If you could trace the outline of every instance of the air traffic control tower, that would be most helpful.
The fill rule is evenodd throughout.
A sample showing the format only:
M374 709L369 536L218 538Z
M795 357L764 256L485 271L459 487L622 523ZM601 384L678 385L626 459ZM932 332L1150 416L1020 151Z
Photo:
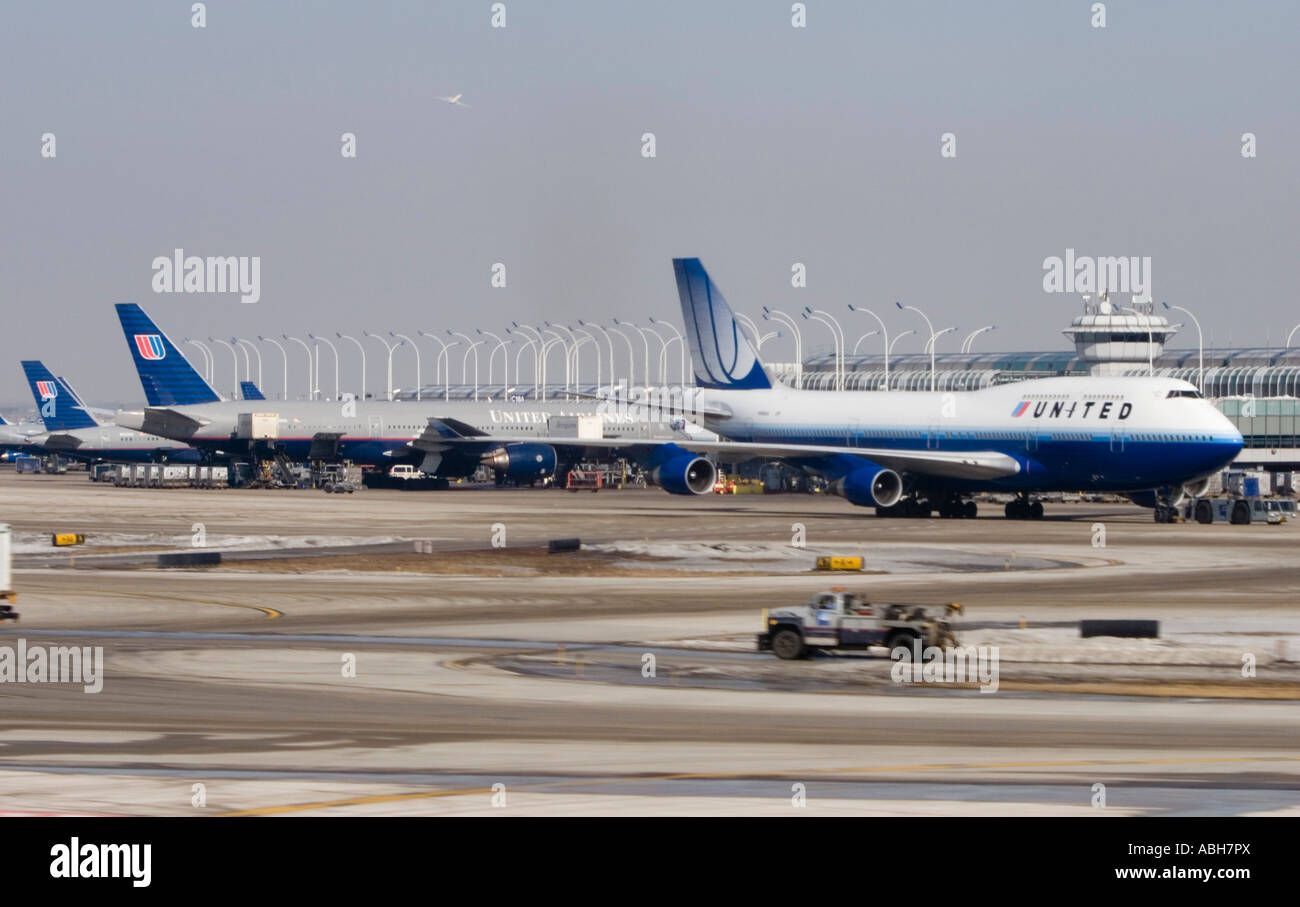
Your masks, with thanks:
M1162 355L1166 341L1178 331L1165 317L1155 314L1153 301L1136 301L1130 306L1120 306L1110 301L1105 292L1094 302L1089 296L1084 296L1084 313L1073 319L1070 327L1062 332L1075 343L1078 357L1087 363L1092 375L1121 375L1138 367L1148 366Z

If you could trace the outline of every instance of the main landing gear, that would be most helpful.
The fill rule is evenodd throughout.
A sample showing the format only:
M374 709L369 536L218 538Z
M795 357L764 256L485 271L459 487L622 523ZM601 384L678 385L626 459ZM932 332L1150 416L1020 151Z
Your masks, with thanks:
M1005 504L1005 515L1007 519L1018 519L1023 520L1028 519L1039 520L1043 518L1044 512L1042 503L1036 500L1032 501L1024 494Z
M879 506L875 508L877 517L911 517L930 518L936 510L941 518L975 519L977 515L977 504L973 501L963 500L955 496L947 498L936 506L928 500L922 500L910 495L900 500L894 505L888 508Z

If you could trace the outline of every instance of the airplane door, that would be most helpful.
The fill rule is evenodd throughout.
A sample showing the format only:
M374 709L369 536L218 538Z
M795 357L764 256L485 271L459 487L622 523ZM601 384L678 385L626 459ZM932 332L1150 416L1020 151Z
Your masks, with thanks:
M1036 429L1031 429L1026 432L1025 441L1025 446L1027 451L1037 451L1039 442L1038 435Z
M373 439L382 438L384 431L384 423L382 417L377 415L371 415L369 418L369 425L370 437Z
M1127 432L1120 429L1116 429L1112 431L1110 443L1110 451L1116 453L1123 453L1125 449L1125 445L1127 437Z
M939 449L939 430L938 426L932 425L928 429L926 435L926 445L927 449Z

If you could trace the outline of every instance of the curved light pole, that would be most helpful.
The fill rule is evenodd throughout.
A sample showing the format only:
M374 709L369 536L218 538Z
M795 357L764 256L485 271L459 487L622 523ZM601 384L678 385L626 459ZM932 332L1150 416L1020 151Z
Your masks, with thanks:
M213 378L213 366L212 353L205 345L198 341L187 338L183 338L183 343L196 345L203 354L204 360L205 380L211 385Z
M484 341L474 341L466 334L448 329L448 335L463 338L467 345L462 361L462 384L466 379L468 357L472 351L475 359L474 400L478 402L479 396L478 376L479 372L479 355L476 348Z
M307 360L307 399L311 401L314 397L314 381L313 358L311 348L304 340L284 334L282 335L285 340L295 342L301 345L306 352Z
M256 357L258 364L257 381L256 386L261 392L263 381L263 362L260 350L251 340L240 338L233 338L242 348L245 343Z
M493 364L494 358L497 352L502 350L510 341L504 340L495 333L481 329L476 329L477 333L493 338L497 344L489 354L489 364L488 383L492 385ZM508 372L508 353L503 353L503 400L509 387ZM519 376L516 372L516 382Z
M750 336L756 343L760 333L756 324L750 316L740 312L733 312L734 317L744 328L748 330Z
M636 331L641 337L643 341L644 352L643 387L649 387L649 372L650 352L648 336L642 328L631 322L623 322L614 317L613 323L621 327L626 327Z
M629 352L629 359L628 382L633 385L635 384L635 358L634 349L630 337L617 327L611 327L610 330L624 340Z
M282 355L283 365L283 381L281 398L287 401L287 378L288 374L287 357L287 353L283 346L277 341L272 338L259 335L258 341L269 342L275 345L280 351Z
M578 384L578 366L576 349L578 345L578 341L572 329L566 326L545 321L544 325L553 332L563 331L567 333L569 340L565 345L566 363L566 381L565 388L567 397L570 390L570 381L575 390Z
M903 337L919 333L915 329L910 329L896 335L889 345L889 351L892 355L892 347Z
M363 344L356 338L336 332L337 338L349 340L354 343L360 351L361 359L361 401L366 400L366 357Z
M334 365L334 379L335 389L333 399L336 402L339 398L339 360L338 351L334 343L326 338L317 336L309 333L308 337L317 343L324 343L331 348L333 353ZM319 352L317 358L317 371L316 373L317 385L319 380Z
M957 331L957 327L953 326L948 328L943 329L935 333L927 345L927 349L932 352L938 337L945 335L945 334Z
M564 353L565 376L564 383L565 398L568 399L571 380L572 356L571 343L552 326L548 325L545 329L545 333L552 335L553 341L558 341ZM549 344L542 348L549 351Z
M578 323L582 326L587 327L594 328L600 331L607 341L609 350L609 370L611 389L613 388L616 382L616 372L614 358L614 346L612 338L609 333L604 327L597 323L588 323L580 319Z
M399 341L391 344L386 339L379 335L367 331L363 331L363 335L371 339L375 339L385 347L387 354L387 398L390 402L393 398L393 355L395 350L398 346L402 345L403 341Z
M966 353L973 352L972 344L974 339L979 335L996 329L996 325L991 324L980 328L970 333L964 340L961 347L961 352Z
M656 329L647 325L644 329L647 333L657 338L661 345L660 351L656 361L658 362L658 384L664 387L666 380L666 349L668 340Z
M796 354L795 384L796 388L802 388L803 364L802 337L798 324L788 315L783 312L764 306L764 319L769 320L776 320L792 329L795 342Z
M1150 377L1154 375L1154 344L1153 335L1152 316L1148 313L1148 341L1149 373ZM1116 308L1129 313L1140 319L1143 315L1134 307L1118 306L1117 304ZM1136 296L1132 299L1136 304Z
M926 322L930 332L931 376L931 392L936 391L937 378L935 367L935 356L933 346L933 341L935 334L932 323L928 317L919 309L910 305L905 306L901 301L896 301L897 307L901 310L905 309L913 311L920 315Z
M579 333L583 335L582 339L578 339L578 348L589 341L593 345L595 352L595 361L597 370L596 377L596 392L598 396L601 388L601 351L599 342L595 335L583 328L580 327L575 329L575 333ZM578 351L575 347L575 365L577 361Z
M1167 302L1163 302L1163 307L1167 310L1172 309L1182 311L1192 319L1196 327L1198 335L1198 378L1197 387L1204 394L1204 371L1203 352L1204 348L1202 330L1197 318L1189 309L1178 305L1172 305ZM1291 338L1288 334L1287 347L1289 348Z
M817 320L826 325L832 330L835 350L835 370L836 390L844 390L844 354L845 340L843 332L837 320L827 312L809 306L805 308L804 316L813 320Z
M889 379L889 358L892 351L892 343L889 338L887 327L882 319L872 310L852 304L847 304L850 311L865 313L874 318L879 324L885 350L884 363L884 388L886 392L890 389Z
M240 394L238 393L239 381L238 355L235 351L234 347L228 342L219 338L209 337L209 342L222 344L231 352L234 371L235 391L233 395L233 399L240 399Z
M435 361L435 386L440 373L444 378L444 399L449 400L450 361L448 352L451 347L458 345L458 340L449 344L434 334L418 330L417 335L430 339L439 344L440 349ZM443 364L444 357L446 359L445 370Z
M1295 334L1300 328L1300 324L1298 324L1290 330L1287 336L1285 348L1289 349L1291 344L1292 339Z
M531 331L535 338L537 346L534 348L535 362L534 376L535 380L535 397L541 398L542 388L545 382L545 360L541 353L545 340L537 328L514 321L511 326L520 331ZM517 381L519 376L518 360L516 366ZM524 338L529 338L529 334L524 334ZM507 333L512 332L507 328Z
M410 345L415 355L416 361L416 400L420 401L422 392L421 363L418 345L412 340L404 334L390 331L390 335Z
M516 382L518 383L521 379L522 372L520 360L525 349L530 349L534 356L534 374L535 396L536 398L536 390L538 370L539 369L537 343L532 338L521 335L523 342L517 347L516 354ZM512 329L507 328L506 333L513 333Z
M687 374L686 359L687 353L685 339L679 330L672 324L656 320L652 315L648 320L653 324L659 325L672 331L674 335L673 340L679 344L680 358L680 385L685 388L687 382ZM666 367L667 353L667 342L661 354L662 362Z
M557 345L561 346L561 348L567 350L563 336L552 330L553 337L548 340L544 340L540 347L542 364L542 372L543 380L541 386L541 399L544 400L547 387L546 375L547 371L547 355L550 349ZM569 360L566 352L565 360L566 372L568 368ZM567 373L566 375L566 388L567 386Z
M873 330L861 335L858 339L852 351L852 355L857 355L859 347L863 340L881 333L877 330Z

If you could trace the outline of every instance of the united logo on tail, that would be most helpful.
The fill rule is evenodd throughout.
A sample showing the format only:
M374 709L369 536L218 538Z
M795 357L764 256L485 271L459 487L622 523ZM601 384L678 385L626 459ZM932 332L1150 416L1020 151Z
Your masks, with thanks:
M44 399L50 399L56 397L58 392L56 382L39 380L35 382L39 395Z
M162 360L165 355L165 349L163 345L161 336L156 334L135 334L134 339L137 348L142 358L151 361Z

